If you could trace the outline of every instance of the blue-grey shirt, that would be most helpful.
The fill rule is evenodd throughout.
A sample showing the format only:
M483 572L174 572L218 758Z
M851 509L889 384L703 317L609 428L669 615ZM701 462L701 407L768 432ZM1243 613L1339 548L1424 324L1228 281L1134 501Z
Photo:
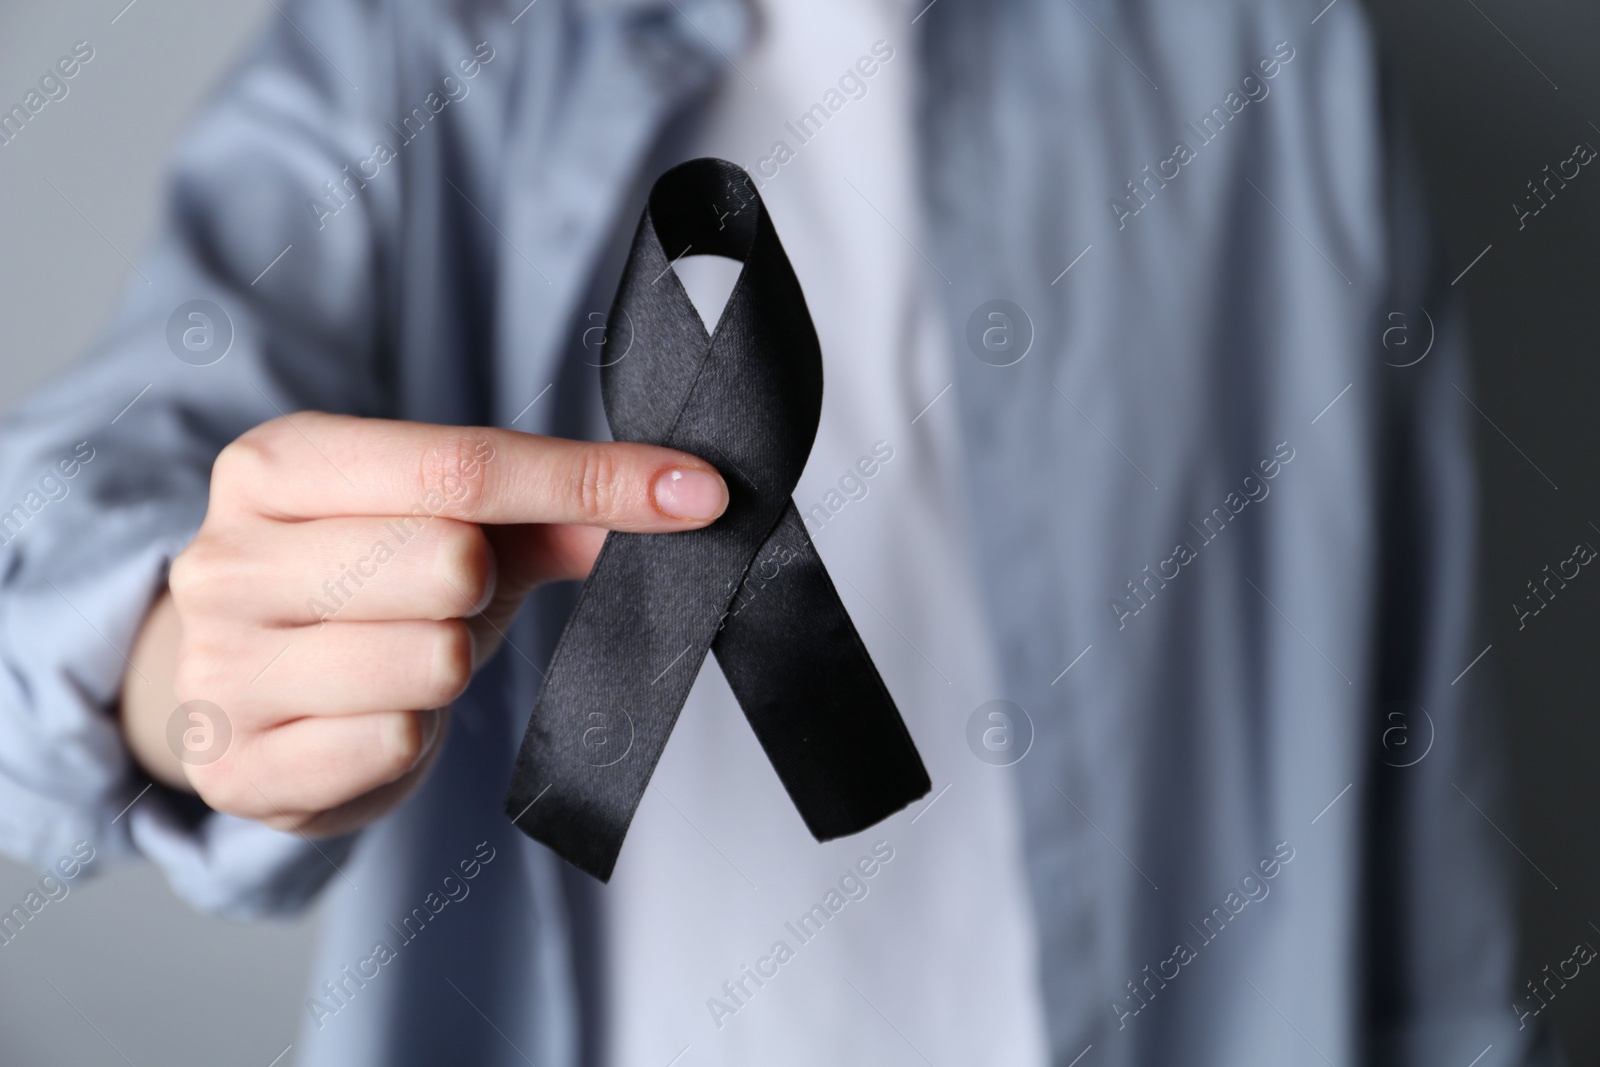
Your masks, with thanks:
M1015 772L1053 1061L1098 1064L1518 1064L1533 1061L1536 1027L1511 1008L1514 943L1504 845L1488 821L1502 790L1473 633L1473 473L1465 442L1463 344L1358 6L1271 1L937 0L908 25L924 75L918 132L927 257L953 346L976 569L1005 698L1028 710L1037 734ZM647 182L675 157L710 89L734 72L751 23L737 0L394 0L293 2L194 124L177 156L167 220L109 336L88 361L11 412L0 433L0 770L0 847L43 868L86 839L107 855L143 853L197 906L237 917L285 912L325 893L329 915L300 1050L305 1064L592 1063L602 1010L594 887L514 831L499 809L513 754L571 590L542 591L464 698L436 773L407 805L357 836L313 845L156 788L112 822L147 783L124 749L113 713L131 637L205 509L211 458L248 426L302 408L578 435L594 425L594 387L580 361L585 312L606 306ZM1028 332L1024 359L984 345L995 300ZM182 347L189 301L215 304L221 334Z

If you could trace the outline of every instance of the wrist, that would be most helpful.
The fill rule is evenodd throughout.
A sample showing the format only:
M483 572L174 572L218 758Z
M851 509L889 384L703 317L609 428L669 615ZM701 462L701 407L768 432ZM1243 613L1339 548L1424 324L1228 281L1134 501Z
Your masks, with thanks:
M195 792L185 773L183 764L167 743L168 721L179 703L175 690L174 679L178 650L182 635L181 623L170 594L164 590L147 614L130 650L129 667L123 678L119 715L124 740L131 754L144 771L162 784L187 793Z

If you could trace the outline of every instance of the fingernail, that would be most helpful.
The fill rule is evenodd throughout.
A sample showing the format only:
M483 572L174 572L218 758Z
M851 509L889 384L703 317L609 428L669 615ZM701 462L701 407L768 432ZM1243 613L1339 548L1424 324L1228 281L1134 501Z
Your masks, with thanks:
M675 468L658 475L653 487L653 494L657 509L669 517L687 521L710 521L721 515L728 504L728 491L722 479L716 473L696 468Z

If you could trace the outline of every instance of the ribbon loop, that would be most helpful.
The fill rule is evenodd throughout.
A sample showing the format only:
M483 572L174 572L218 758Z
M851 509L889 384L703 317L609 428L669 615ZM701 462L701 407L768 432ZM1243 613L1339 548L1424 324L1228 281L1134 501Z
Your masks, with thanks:
M707 652L714 651L731 689L810 832L820 841L859 832L928 792L931 785L914 745L790 499L815 439L822 406L822 357L802 292L753 183L742 169L726 161L702 158L673 168L658 179L639 225L609 321L629 325L631 346L601 369L604 406L615 438L681 449L716 465L730 488L728 511L707 529L664 535L609 533L558 645L518 755L505 806L518 828L603 882L609 878L631 820ZM673 260L699 252L742 260L743 267L711 336L672 269Z

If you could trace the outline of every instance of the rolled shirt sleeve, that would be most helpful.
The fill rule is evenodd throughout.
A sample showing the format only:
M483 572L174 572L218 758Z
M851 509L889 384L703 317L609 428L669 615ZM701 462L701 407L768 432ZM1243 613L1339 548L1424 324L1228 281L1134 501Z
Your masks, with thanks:
M315 843L206 809L197 799L151 783L125 749L115 713L131 646L175 556L194 535L206 511L210 464L223 445L257 423L307 407L361 414L385 414L382 266L397 214L397 181L362 189L343 168L366 154L391 72L390 16L353 2L290 4L197 119L177 153L162 229L134 277L109 336L87 359L30 397L0 423L0 850L43 869L85 840L107 859L138 852L160 865L181 897L211 912L243 916L292 910L306 902L353 844L350 838ZM310 205L331 179L345 182L336 219Z

